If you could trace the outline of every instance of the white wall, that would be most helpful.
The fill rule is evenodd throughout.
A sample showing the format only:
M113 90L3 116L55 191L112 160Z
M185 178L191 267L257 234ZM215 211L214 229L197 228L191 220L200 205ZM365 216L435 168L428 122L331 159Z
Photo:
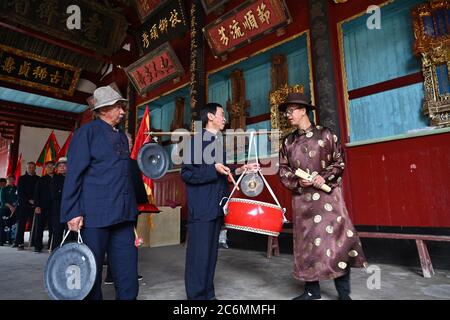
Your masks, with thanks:
M26 169L26 163L30 161L37 161L38 158L52 130L48 128L39 128L33 127L21 126L19 149L19 156L22 152L22 174L24 174ZM55 135L57 140L60 147L62 147L70 133L69 131L54 130ZM37 168L37 174L41 175L41 168Z

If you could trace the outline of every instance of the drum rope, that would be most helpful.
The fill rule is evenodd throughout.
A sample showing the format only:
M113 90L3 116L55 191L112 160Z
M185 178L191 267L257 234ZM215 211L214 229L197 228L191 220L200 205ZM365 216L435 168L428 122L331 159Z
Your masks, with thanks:
M274 193L272 189L262 173L261 169L257 169L266 187L268 188L269 192L276 203L280 208L282 208L283 214L283 222L287 222L288 221L285 216L286 209L282 207ZM252 131L250 135L249 148L249 150L247 160L247 165L250 161L250 157L252 149L253 146L255 150L255 160L257 164L259 164L258 153L257 149L256 140L254 136L254 132ZM248 170L246 168L242 174L241 174L232 191L229 197L227 198L223 197L220 203L221 206L223 199L228 199L227 200L223 208L224 213L226 216L229 201L237 188L237 187L242 179L245 175Z
M63 232L63 239L60 245L60 247L62 247L69 234L71 231L72 230L68 230L67 233ZM78 236L77 240L78 244L82 244L83 242L81 235L80 230L78 230Z

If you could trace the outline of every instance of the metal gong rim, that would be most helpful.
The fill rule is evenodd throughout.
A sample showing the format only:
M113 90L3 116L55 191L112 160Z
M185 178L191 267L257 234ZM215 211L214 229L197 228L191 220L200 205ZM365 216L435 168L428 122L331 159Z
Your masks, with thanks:
M137 159L138 165L140 169L144 175L151 179L158 179L165 175L169 167L169 157L167 151L163 147L156 143L148 143L143 145L139 151Z
M244 176L241 182L241 189L243 193L247 196L251 197L255 197L259 195L262 191L264 186L264 183L261 177L256 173L249 173Z
M95 282L97 271L97 267L94 255L87 245L82 243L72 242L66 244L52 252L45 267L44 278L45 287L51 299L56 300L82 300L89 294ZM71 277L73 270L77 270L79 278L78 282ZM74 288L69 288L70 284Z

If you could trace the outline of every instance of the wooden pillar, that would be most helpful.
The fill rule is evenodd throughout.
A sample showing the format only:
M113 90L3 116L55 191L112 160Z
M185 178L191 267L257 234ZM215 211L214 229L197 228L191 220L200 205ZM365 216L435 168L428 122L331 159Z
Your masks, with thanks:
M330 34L328 4L329 0L309 0L309 8L310 24L312 47L313 72L315 93L316 98L315 103L319 109L318 115L320 124L329 128L340 137L339 118L334 71L334 63L332 51L332 44L330 40Z
M190 11L191 15L190 30L191 40L190 73L190 96L191 118L192 123L200 118L199 109L206 104L206 82L205 59L205 46L206 46L203 35L202 30L205 24L205 19L203 9L200 0L192 0L191 9Z
M127 90L128 106L129 106L126 119L125 128L126 132L130 133L134 140L135 137L136 131L136 123L137 111L136 98L135 100L136 95L135 92L132 87L132 84L129 82L127 86Z
M14 173L16 169L18 159L19 155L20 132L21 128L21 124L22 123L19 122L15 123L14 132L14 136L13 140L10 145L11 158L10 158L12 162L12 172Z

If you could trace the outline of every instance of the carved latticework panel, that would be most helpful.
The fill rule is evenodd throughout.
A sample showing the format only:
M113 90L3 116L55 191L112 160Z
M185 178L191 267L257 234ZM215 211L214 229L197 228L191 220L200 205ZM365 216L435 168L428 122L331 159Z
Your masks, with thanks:
M430 118L430 124L434 126L450 126L450 30L448 25L450 10L450 2L443 0L437 0L417 6L413 11L413 24L415 41L414 48L414 53L421 56L422 60L422 69L424 77L424 83L425 97L423 107L423 113Z
M288 67L286 55L282 54L277 54L272 56L271 75L271 90L273 91L281 87L282 87L288 83Z
M300 93L304 93L304 85L296 85L290 88L288 85L284 85L284 86L270 93L269 98L271 109L271 122L272 130L281 130L281 138L283 138L288 134L294 130L288 123L286 118L278 111L278 106L286 100L287 95L291 92Z
M246 109L250 106L250 102L246 100L245 93L245 81L243 71L244 70L238 69L233 71L230 77L231 84L232 94L231 100L227 101L227 109L229 114L230 120L230 128L235 130L239 129L246 130L246 118L247 114Z
M183 97L177 97L175 101L175 117L171 125L171 131L182 128L184 127L183 120L184 120L185 100Z

